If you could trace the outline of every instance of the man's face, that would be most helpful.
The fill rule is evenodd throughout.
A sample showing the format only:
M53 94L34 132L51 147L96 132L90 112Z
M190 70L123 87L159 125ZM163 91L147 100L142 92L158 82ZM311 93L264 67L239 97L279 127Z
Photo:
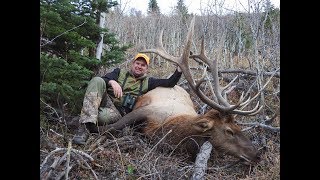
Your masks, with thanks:
M133 62L132 65L131 70L134 76L136 77L140 77L144 75L146 72L147 74L148 66L145 60L141 58L139 58Z

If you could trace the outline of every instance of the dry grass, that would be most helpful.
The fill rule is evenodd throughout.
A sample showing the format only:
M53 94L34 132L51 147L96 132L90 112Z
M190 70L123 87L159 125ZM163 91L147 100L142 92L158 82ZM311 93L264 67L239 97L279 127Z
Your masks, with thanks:
M94 158L94 162L88 162L100 180L102 179L188 179L192 176L194 163L187 157L182 154L174 154L170 155L170 151L166 152L161 149L153 149L154 145L150 144L141 134L134 132L131 128L127 128L114 136L104 136L92 135L84 146L73 145L73 148L85 152ZM262 160L255 166L248 166L240 163L236 163L238 160L228 155L220 154L214 150L211 153L211 157L208 163L208 169L204 179L280 179L280 150L279 134L265 131L257 128L248 133L258 147L262 147L261 141L261 137L266 137L267 141L265 149L261 150L262 154L261 156ZM51 131L44 133L40 133L41 137L40 154L40 163L42 163L45 157L57 147L66 147L66 141L72 137L72 132L70 129L70 134L66 133L66 138L62 138ZM93 173L75 158L70 163L73 167L69 174L70 179L94 179ZM65 171L65 161L58 167L56 167L50 177L55 177ZM53 157L60 158L64 155L57 153L48 161L47 166L50 166L53 162ZM59 125L51 125L54 127Z
M115 179L133 180L162 179L190 179L193 173L194 163L185 154L176 154L164 149L157 149L141 134L130 128L127 128L116 134L100 135L91 135L85 146L72 145L72 148L86 153L94 159L92 162L85 158L81 158L72 153L71 154L69 166L72 167L68 175L70 179L95 179L94 174L100 179L112 180ZM211 157L208 162L208 167L205 175L205 179L220 179L263 180L280 179L280 133L273 132L259 127L255 127L245 132L261 152L261 160L256 166L249 166L239 163L238 159L224 154L220 154L213 149L211 153ZM66 128L64 124L53 121L49 121L42 116L40 131L40 164L42 164L49 153L58 148L68 148L68 142L76 131L71 127ZM66 171L67 161L63 158L64 152L61 152L53 154L44 165L40 175L41 179L46 179L51 168L50 179L64 176ZM174 71L174 67L162 62L156 62L150 68L150 73L157 77L164 78ZM265 95L265 99L266 107L264 113L271 116L280 105L280 100L271 93ZM253 117L237 117L240 122L262 122L264 117L261 113ZM203 103L190 91L192 100L194 101L197 109L203 108ZM280 127L280 115L270 124L276 127ZM61 159L61 165L53 166L54 159ZM182 77L180 82L183 87L188 88ZM237 97L238 95L232 95ZM89 165L88 167L85 162Z

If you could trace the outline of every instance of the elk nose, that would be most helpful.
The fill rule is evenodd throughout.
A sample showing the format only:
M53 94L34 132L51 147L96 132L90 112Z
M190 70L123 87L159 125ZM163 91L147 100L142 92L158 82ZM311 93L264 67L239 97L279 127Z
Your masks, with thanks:
M246 154L249 162L248 163L252 165L255 164L260 161L261 157L260 156L260 152L252 145L248 145L246 150Z

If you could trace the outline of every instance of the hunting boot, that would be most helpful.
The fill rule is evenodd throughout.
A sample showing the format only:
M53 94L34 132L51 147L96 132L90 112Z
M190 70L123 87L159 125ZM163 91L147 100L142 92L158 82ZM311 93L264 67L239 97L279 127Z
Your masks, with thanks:
M106 89L106 85L103 79L99 77L94 77L89 83L85 94L83 102L83 106L81 110L80 119L79 118L80 125L78 131L74 137L73 139L73 143L82 145L85 144L85 143L88 138L90 133L98 133L98 129L96 124L98 123L98 111L102 98L103 95Z
M98 112L99 106L101 99L97 96L97 92L90 92L85 95L79 121L80 125L78 131L74 137L73 139L73 143L81 145L85 144L85 143L88 138L90 133L96 133L98 132L96 124L97 122Z
M96 125L93 123L87 122L89 123L81 123L76 134L73 138L73 142L74 144L83 145L85 144L91 132L92 133L98 133L98 129Z

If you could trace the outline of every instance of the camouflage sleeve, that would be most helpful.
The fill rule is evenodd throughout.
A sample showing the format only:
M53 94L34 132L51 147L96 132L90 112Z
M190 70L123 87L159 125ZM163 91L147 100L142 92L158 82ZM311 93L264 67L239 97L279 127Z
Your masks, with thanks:
M117 81L119 76L120 70L120 68L115 68L113 71L108 73L101 77L105 81L107 86L108 86L108 82L111 80L113 80Z

